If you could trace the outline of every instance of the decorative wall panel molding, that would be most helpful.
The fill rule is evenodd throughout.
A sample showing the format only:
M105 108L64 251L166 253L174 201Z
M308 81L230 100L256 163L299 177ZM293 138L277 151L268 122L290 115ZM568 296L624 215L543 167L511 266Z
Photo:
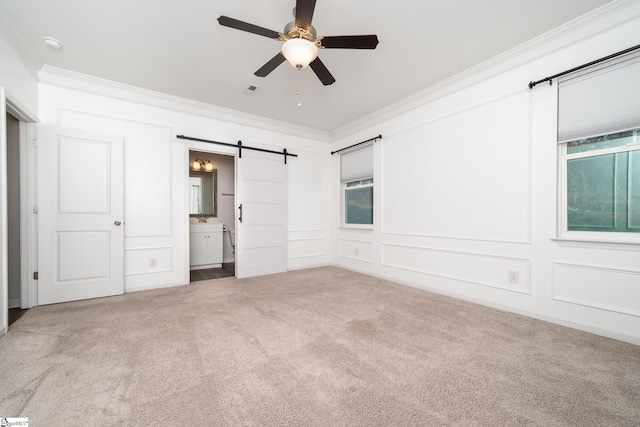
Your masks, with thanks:
M372 263L374 263L375 257L375 252L374 243L370 241L352 239L340 238L339 241L339 256L345 258Z
M308 152L300 152L299 157L291 159L288 163L289 180L288 185L288 195L289 207L288 218L290 231L325 230L326 226L326 204L329 197L326 184L328 171L330 171L330 166L325 156L320 154Z
M527 294L531 294L530 281L531 262L529 259L499 256L403 245L382 243L382 265L395 268L486 286Z
M382 145L382 175L380 180L382 199L382 232L390 234L527 244L531 242L532 168L530 118L530 93L523 90L467 108L385 138Z
M559 301L640 317L640 271L626 270L607 267L600 267L566 263L553 263L553 299Z
M293 255L289 255L288 259L310 258L315 257L322 257L326 255L324 237L319 239L305 239L289 240L288 245L288 253Z
M141 248L125 249L124 253L125 263L124 261L125 269L124 273L125 277L153 273L164 273L172 271L173 257L173 247L155 247L153 248Z

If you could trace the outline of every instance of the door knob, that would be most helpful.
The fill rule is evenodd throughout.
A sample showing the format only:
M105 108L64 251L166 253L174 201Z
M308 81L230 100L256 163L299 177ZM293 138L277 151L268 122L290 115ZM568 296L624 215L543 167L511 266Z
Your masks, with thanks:
M113 223L117 226L120 226L122 224L121 221L116 221Z

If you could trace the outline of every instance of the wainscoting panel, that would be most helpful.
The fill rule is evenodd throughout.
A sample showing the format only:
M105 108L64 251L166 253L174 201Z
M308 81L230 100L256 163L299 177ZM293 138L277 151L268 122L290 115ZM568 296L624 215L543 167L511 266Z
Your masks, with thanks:
M324 239L311 239L289 240L288 245L288 259L292 259L316 257L320 257L325 255L325 244Z
M640 317L640 271L636 271L563 263L554 263L553 270L553 298L556 300Z
M342 257L360 261L364 261L370 263L374 263L375 255L374 243L370 241L340 238L339 243L339 255Z
M326 240L324 230L300 230L296 231L288 231L288 260L306 258L324 257L327 255L326 250Z
M382 232L387 234L517 243L529 243L531 239L531 179L530 106L529 90L523 90L437 119L384 138L382 142L382 178L375 183L381 183L382 199Z
M173 257L173 247L155 247L153 248L145 248L125 249L124 260L125 272L125 276L130 276L153 273L164 273L172 271Z
M421 247L382 243L382 265L471 283L523 293L530 294L530 259L506 257Z
M328 197L325 185L327 172L330 168L325 157L320 154L309 152L299 152L299 157L293 158L288 158L288 212L289 230L306 230L310 229L325 230L325 201Z

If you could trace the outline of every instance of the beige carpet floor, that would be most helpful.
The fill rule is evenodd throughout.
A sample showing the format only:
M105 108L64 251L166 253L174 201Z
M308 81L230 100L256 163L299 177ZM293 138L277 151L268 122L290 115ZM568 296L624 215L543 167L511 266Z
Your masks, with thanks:
M243 280L231 278L200 282L188 286L33 308L17 321L0 341L0 417L29 417L30 426L228 426L476 426L532 425L549 426L640 426L640 347L403 286L333 267L327 267Z

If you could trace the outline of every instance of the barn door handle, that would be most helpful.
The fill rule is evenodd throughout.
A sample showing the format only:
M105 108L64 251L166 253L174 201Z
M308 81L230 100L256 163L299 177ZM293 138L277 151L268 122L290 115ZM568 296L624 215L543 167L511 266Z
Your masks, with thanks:
M242 209L242 204L240 204L239 207L239 211L240 215L239 218L239 222L242 223L242 218L243 214Z
M122 224L121 221L116 221L113 223L117 226L120 226Z

